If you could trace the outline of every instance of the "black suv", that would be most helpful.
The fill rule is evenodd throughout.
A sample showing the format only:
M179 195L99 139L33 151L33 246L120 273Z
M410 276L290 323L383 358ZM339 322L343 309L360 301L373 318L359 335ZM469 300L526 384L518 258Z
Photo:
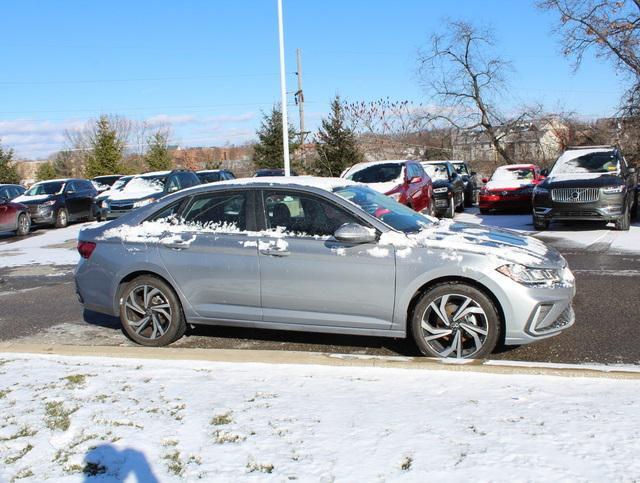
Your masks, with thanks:
M70 221L89 220L93 218L93 199L98 193L92 182L84 179L60 179L39 182L34 185L18 198L20 203L28 207L32 223L37 224L54 225L58 228L67 226Z
M465 195L464 206L466 207L470 207L475 204L478 204L478 198L480 189L478 185L477 174L476 172L471 170L469 165L467 162L459 160L452 160L450 162L461 177L463 182Z
M192 170L176 169L177 170L152 172L135 176L120 190L112 194L101 203L101 216L107 219L114 219L134 209L156 201L166 195L197 185L202 184L199 178Z
M195 173L203 184L214 182L229 180L232 180L236 178L234 174L230 170L219 169L215 170L200 170Z
M439 217L444 216L448 218L453 218L456 211L463 211L465 204L465 196L464 183L462 178L452 164L448 161L422 161L421 165L432 180L434 208L435 215Z
M551 221L560 220L589 220L607 222L614 222L616 230L629 230L631 217L637 212L637 190L638 178L635 168L629 166L619 149L614 146L582 146L568 149L558 158L547 178L535 187L533 194L533 219L536 230L545 230Z

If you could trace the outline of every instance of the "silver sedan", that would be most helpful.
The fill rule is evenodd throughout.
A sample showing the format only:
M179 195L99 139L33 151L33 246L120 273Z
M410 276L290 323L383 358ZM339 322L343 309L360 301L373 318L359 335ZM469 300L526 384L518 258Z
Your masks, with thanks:
M168 345L183 336L188 324L219 325L402 338L411 335L423 355L436 357L477 358L487 357L498 344L525 344L558 334L575 323L571 302L575 293L574 278L563 257L545 244L514 232L449 221L445 222L422 215L363 185L340 179L303 177L289 178L279 177L229 181L187 189L136 210L111 223L94 226L80 231L78 247L81 257L75 273L78 297L87 309L119 316L124 333L132 340L146 346Z

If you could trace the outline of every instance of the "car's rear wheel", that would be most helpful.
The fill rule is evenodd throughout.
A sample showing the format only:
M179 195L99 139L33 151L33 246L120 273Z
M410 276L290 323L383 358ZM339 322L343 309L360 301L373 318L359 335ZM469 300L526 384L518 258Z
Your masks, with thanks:
M145 346L162 346L170 344L183 336L186 330L186 323L180 302L173 289L166 283L157 277L149 275L145 275L136 278L124 286L120 298L120 318L124 334L135 342Z
M455 212L455 202L453 196L450 201L444 216L447 218L454 218Z
M465 194L464 201L464 206L468 208L473 206L473 193L471 190L469 193Z
M459 212L463 212L466 205L465 198L465 194L463 191L461 194L461 200L457 210Z
M628 206L628 204L625 209L621 218L615 221L615 230L622 231L628 231L630 228L630 210Z
M68 218L68 213L66 209L64 208L60 208L57 212L56 214L55 225L56 228L63 228L67 226L69 221Z
M541 230L539 231L546 230L549 226L549 221L543 219L535 216L533 216L533 220L534 228L537 230Z
M16 235L19 236L25 236L29 233L31 225L30 216L25 213L21 213L18 218L17 222L17 226Z
M422 295L414 310L411 322L412 335L420 351L426 356L442 358L483 358L488 356L495 348L500 338L501 324L497 309L488 296L473 286L463 283L443 283L432 288Z

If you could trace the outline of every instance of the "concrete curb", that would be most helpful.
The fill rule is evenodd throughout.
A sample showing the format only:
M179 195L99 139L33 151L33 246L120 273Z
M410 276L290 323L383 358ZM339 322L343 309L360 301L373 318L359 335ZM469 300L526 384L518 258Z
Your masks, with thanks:
M165 347L161 348L108 346L86 346L31 344L5 342L0 344L0 354L26 354L72 356L149 359L224 362L241 363L294 364L353 367L368 367L498 374L539 375L570 377L606 378L619 379L633 379L640 380L640 368L608 366L585 366L565 364L530 363L510 361L482 360L460 362L435 359L395 356L369 356L292 351L247 350L231 349L198 349Z

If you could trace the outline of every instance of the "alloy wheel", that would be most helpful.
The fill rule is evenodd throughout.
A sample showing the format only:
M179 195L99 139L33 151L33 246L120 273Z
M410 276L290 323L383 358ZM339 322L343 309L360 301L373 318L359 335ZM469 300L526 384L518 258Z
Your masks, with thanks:
M480 351L486 341L489 331L489 325L487 315L479 303L466 295L454 294L445 294L436 299L428 305L421 319L421 327L425 342L440 357L448 357L465 358L470 357Z
M167 296L158 288L151 285L144 284L135 287L130 291L125 303L125 314L126 322L135 333L136 335L151 340L162 337L170 327L172 319L172 310Z
M28 216L24 214L21 214L18 220L18 234L21 235L25 235L29 233L30 227L30 221Z

